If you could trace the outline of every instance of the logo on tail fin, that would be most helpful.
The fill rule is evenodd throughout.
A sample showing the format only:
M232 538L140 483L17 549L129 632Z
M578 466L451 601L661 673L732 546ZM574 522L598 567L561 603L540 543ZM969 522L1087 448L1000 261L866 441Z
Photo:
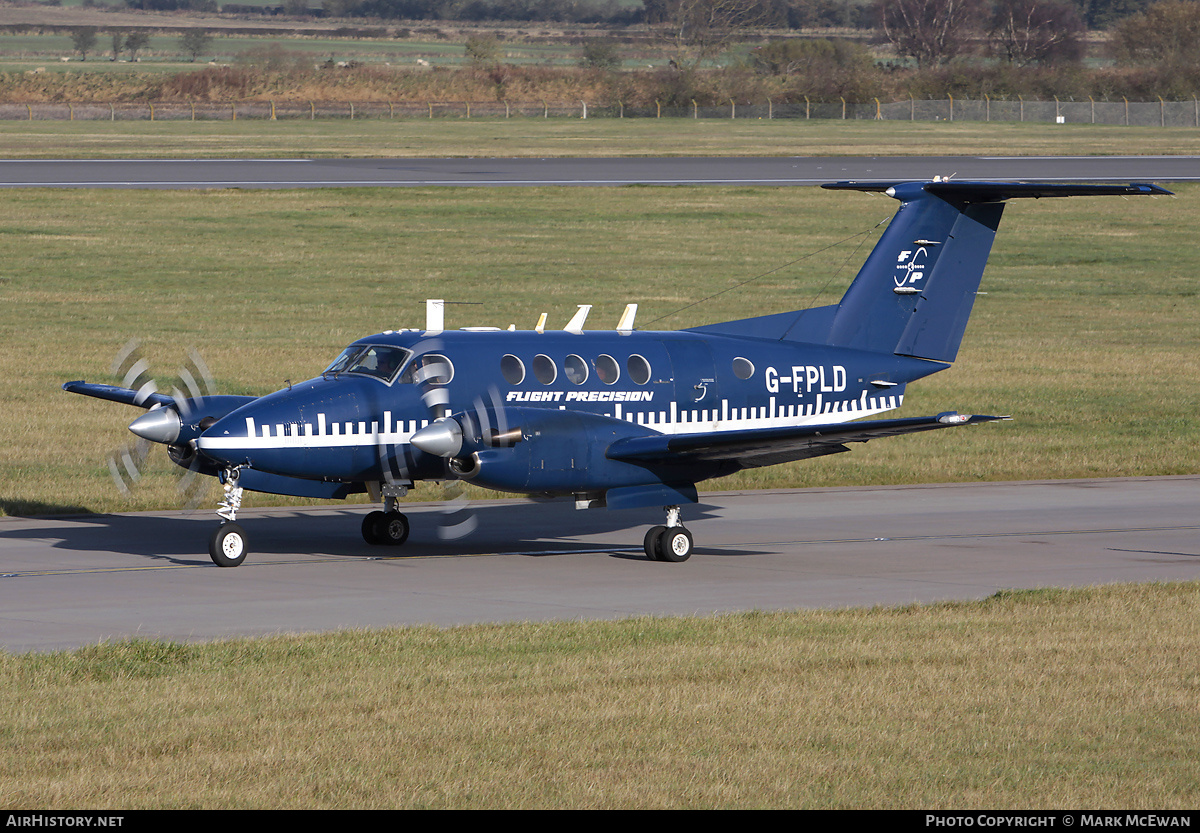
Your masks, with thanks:
M894 281L897 288L903 288L907 286L912 286L918 283L925 277L928 254L926 247L922 246L914 250L902 250L898 256L896 270L894 276Z

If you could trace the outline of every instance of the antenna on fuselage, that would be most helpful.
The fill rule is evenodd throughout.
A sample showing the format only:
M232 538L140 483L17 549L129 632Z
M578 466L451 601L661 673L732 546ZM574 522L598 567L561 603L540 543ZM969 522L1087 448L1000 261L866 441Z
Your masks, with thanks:
M442 299L427 299L426 304L426 335L436 335L444 332L445 310L445 301Z
M624 311L621 316L617 325L617 332L622 335L627 335L631 334L634 328L634 322L638 307L637 303L631 303L626 306Z
M582 334L584 324L593 305L587 305L578 305L577 311L568 324L564 327L564 331L576 334Z
M540 334L544 333L545 326L547 319L547 313L541 313L538 321L535 327L535 331Z

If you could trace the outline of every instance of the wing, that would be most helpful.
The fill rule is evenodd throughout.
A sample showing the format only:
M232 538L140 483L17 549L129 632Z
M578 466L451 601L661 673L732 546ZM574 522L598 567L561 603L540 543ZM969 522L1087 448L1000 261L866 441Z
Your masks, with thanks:
M935 416L777 428L681 435L658 435L623 439L612 444L606 453L610 459L641 463L734 460L747 469L848 451L847 443L866 442L872 439L1010 419L1006 416L964 415L947 412Z

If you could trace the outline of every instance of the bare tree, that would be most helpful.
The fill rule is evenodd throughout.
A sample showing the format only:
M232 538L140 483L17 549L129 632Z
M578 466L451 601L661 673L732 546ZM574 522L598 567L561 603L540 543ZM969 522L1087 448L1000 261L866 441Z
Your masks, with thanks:
M981 9L980 0L877 0L877 8L882 32L900 55L913 58L920 68L942 65L965 53L977 33Z
M1054 0L998 0L994 8L989 31L994 52L1016 66L1026 66L1037 63L1047 64L1076 63L1083 58L1085 29L1081 16L1074 5Z
M136 61L138 52L146 47L149 42L149 36L145 31L139 30L134 30L127 34L125 40L125 48L129 55L130 61Z
M113 30L110 32L111 36L112 58L110 59L114 62L119 60L119 56L125 47L124 33L120 30Z
M726 50L739 30L776 23L780 13L774 5L757 0L658 0L654 3L647 3L647 16L652 21L663 25L660 31L673 48L676 64L680 69L692 69L704 62L713 60Z
M93 27L78 27L71 31L71 38L74 50L80 54L82 61L86 61L86 55L95 48L97 40L97 30Z
M1120 63L1155 64L1170 68L1194 66L1200 59L1200 4L1193 0L1160 0L1147 8L1145 12L1124 19L1113 27L1110 42L1114 54Z
M207 31L200 29L189 29L179 38L179 45L181 49L193 62L208 49L212 41L212 37Z

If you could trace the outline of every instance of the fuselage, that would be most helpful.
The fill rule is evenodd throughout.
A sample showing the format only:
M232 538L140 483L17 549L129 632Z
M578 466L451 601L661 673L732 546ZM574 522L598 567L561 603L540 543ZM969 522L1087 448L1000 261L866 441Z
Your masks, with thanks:
M411 435L440 417L469 415L486 428L523 431L523 438L502 448L478 447L475 461L462 459L456 472L500 490L560 493L583 492L617 482L698 481L730 472L730 466L691 471L646 471L644 467L604 460L603 451L614 440L651 434L690 434L843 422L879 414L901 406L905 383L944 368L943 363L813 344L695 334L685 331L654 332L457 330L432 334L421 331L385 332L358 340L323 375L260 398L230 413L202 435L199 449L216 462L294 478L342 482L444 479L446 461L411 446ZM420 366L436 361L435 371L422 375Z

